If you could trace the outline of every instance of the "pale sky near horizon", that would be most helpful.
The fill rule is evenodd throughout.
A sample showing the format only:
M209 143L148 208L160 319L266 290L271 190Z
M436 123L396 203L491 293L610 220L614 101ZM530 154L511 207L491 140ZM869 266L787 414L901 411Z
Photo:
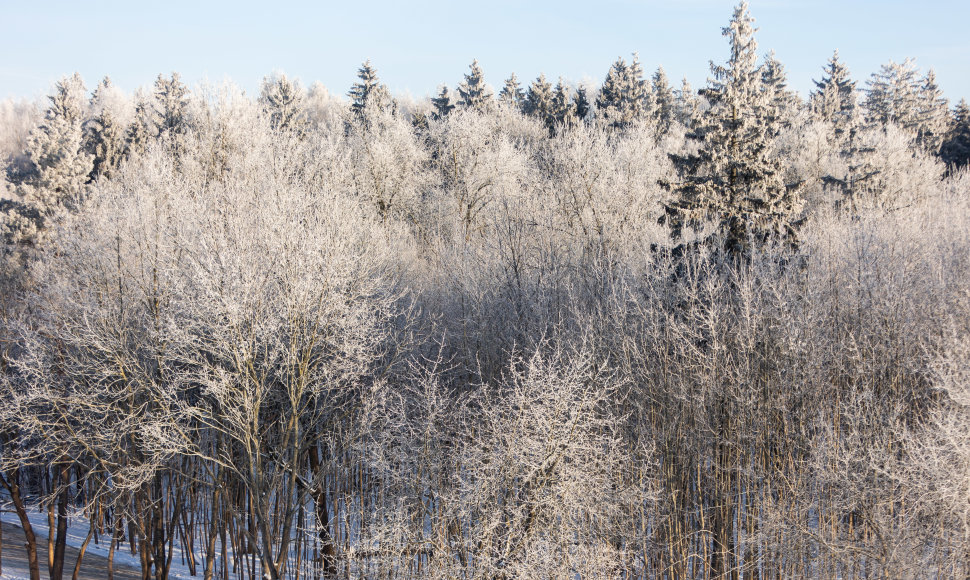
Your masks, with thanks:
M498 89L513 71L524 87L541 72L554 83L558 77L599 86L612 62L636 51L648 76L661 64L675 85L685 75L695 88L705 85L710 62L723 63L728 57L727 41L720 32L730 19L737 0L601 0L597 2L495 0L483 3L447 2L439 0L339 2L169 0L165 2L0 0L0 97L43 97L60 77L78 70L91 90L105 74L126 91L151 84L159 73L179 72L186 84L233 82L252 95L263 77L280 70L308 85L320 80L333 94L344 95L355 80L359 64L368 58L394 94L431 95L442 82L454 88L477 57L489 84ZM880 64L912 57L923 74L931 67L950 102L970 96L970 1L926 0L917 8L912 0L750 0L761 55L773 49L787 70L790 86L805 96L836 48L860 88Z

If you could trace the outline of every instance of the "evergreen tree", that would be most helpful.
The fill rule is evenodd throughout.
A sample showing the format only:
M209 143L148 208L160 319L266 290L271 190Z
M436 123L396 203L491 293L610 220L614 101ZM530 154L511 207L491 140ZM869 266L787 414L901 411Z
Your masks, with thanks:
M85 89L81 77L77 73L56 83L43 123L30 133L26 153L32 168L15 190L16 199L4 203L0 217L0 232L15 256L22 256L16 248L35 246L52 222L66 211L75 209L83 199L93 166L93 157L84 151L83 134L85 99Z
M843 142L848 139L858 126L858 116L856 86L855 82L850 77L848 68L840 61L836 50L824 69L825 76L819 81L813 81L817 89L809 97L809 107L813 118L832 124L837 142Z
M649 105L649 93L638 58L635 54L634 58L629 66L621 57L612 65L596 100L597 111L600 116L608 121L612 126L622 128L644 117Z
M676 194L666 210L675 239L683 236L685 227L712 221L719 229L728 253L735 256L748 255L750 238L759 241L776 235L793 243L800 203L796 187L784 184L781 163L769 155L772 140L780 129L771 109L771 93L764 86L764 67L757 65L757 46L754 36L753 18L749 15L747 2L741 2L723 33L729 40L732 55L724 67L712 64L712 77L705 92L711 104L692 137L701 141L697 153L672 157L682 177L680 184L665 184Z
M156 135L167 140L170 148L177 155L183 151L185 143L184 142L189 126L187 110L188 98L188 89L181 81L178 73L174 72L167 78L160 74L157 78L154 87L154 107L156 128Z
M942 145L940 155L944 162L953 169L963 168L970 164L970 108L965 99L961 99L953 111L951 129Z
M455 107L450 94L446 85L442 85L440 89L437 97L430 99L435 110L434 115L435 119L442 119L448 115Z
M850 77L849 69L840 60L836 50L822 71L825 73L821 81L813 81L816 87L809 97L809 111L813 119L827 124L830 128L829 139L832 148L844 162L844 173L823 175L821 179L826 185L836 187L841 193L843 199L838 201L839 205L855 206L856 192L868 181L877 175L878 171L869 163L868 155L873 150L860 142L859 133L863 126L861 109L857 104L856 83Z
M949 122L948 105L935 81L935 75L932 70L921 80L913 59L906 59L901 65L892 61L881 67L880 71L872 75L865 104L869 123L877 125L896 124L911 135L917 147L935 154L939 152Z
M873 73L868 82L867 97L865 101L866 121L872 124L884 124L893 123L914 134L917 132L918 116L918 94L920 89L917 69L912 59L907 59L902 63L890 62L881 66L880 71Z
M476 110L482 112L486 111L492 106L492 93L485 84L482 71L477 60L473 60L470 66L470 72L464 76L464 81L458 85L459 103L463 108Z
M554 131L556 126L571 126L575 124L577 116L576 117L575 105L571 96L571 90L560 77L553 92L552 103L552 126L550 126L550 131Z
M125 141L124 130L118 123L108 95L114 89L109 78L105 77L92 94L91 105L94 117L85 124L84 143L84 150L93 157L92 179L101 176L110 177L121 161L125 147Z
M134 117L126 132L125 141L125 156L130 157L135 154L143 152L147 148L148 144L158 136L158 130L150 97L139 93L136 98Z
M259 99L263 112L269 116L271 127L276 131L291 131L299 135L304 134L309 124L309 119L306 107L306 95L302 87L297 82L291 81L284 73L277 76L264 78Z
M659 137L667 133L676 116L676 107L674 94L662 65L655 72L652 79L652 93L653 99L652 116L656 126L657 136Z
M505 82L503 88L500 92L498 97L500 102L521 110L525 100L525 93L521 88L514 72Z
M634 53L632 60L627 70L628 76L626 83L626 93L625 100L629 109L632 120L638 120L643 118L650 113L652 105L652 97L650 89L650 85L644 77L644 72L637 53Z
M618 110L622 105L625 92L625 85L628 74L628 68L624 58L619 58L613 64L609 70L597 97L596 102L597 110L600 115L605 117L609 116L611 111Z
M798 95L787 88L787 76L783 65L776 57L774 51L771 51L762 66L762 81L769 100L769 115L772 122L785 126L790 125L800 106Z
M577 90L575 98L575 113L578 121L583 122L587 120L591 110L591 104L589 100L587 87L581 85Z
M682 78L681 88L675 93L675 116L678 122L689 129L694 129L699 120L702 107L701 99L692 87L686 77Z
M554 115L553 90L551 85L546 79L544 74L540 74L531 84L526 94L523 110L525 114L535 117L543 121L548 126L554 125Z
M365 111L369 105L373 106L382 111L393 107L393 101L387 86L379 82L377 73L368 60L364 62L358 72L358 82L354 83L347 94L352 100L350 109L357 118L363 119Z
M937 155L949 131L950 114L947 100L943 96L942 91L936 83L935 73L931 68L923 80L918 93L918 99L919 105L916 144L924 150Z

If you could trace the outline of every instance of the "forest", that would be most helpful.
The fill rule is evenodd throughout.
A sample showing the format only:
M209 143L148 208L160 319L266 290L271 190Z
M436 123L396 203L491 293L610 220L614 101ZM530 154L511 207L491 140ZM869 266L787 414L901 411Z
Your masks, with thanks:
M274 72L252 98L230 83L189 89L175 72L129 95L104 78L90 94L78 74L61 79L44 104L9 99L0 105L0 438L0 505L25 531L32 580L78 578L75 562L64 557L68 526L83 525L88 543L135 557L145 580L166 580L176 568L205 579L595 579L968 578L970 572L970 106L946 100L931 71L892 61L859 81L835 52L805 100L791 89L775 53L759 54L753 18L742 1L723 31L725 50L703 88L669 81L663 68L646 75L638 57L616 59L598 88L538 77L525 87L512 75L495 95L476 61L458 85L421 100L393 96L367 61L345 97Z

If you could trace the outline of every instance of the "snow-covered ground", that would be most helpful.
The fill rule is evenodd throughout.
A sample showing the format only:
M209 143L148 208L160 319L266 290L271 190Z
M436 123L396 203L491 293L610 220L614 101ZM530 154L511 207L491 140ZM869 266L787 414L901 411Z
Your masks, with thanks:
M68 517L67 545L80 549L89 530L88 520L78 513ZM46 540L48 536L49 528L46 514L33 509L27 514L38 540L39 552L46 549ZM175 545L169 578L173 580L186 580L198 578L191 576L180 546ZM116 568L125 567L140 571L141 564L137 554L132 554L127 544L123 544L115 550L114 561ZM3 580L28 580L29 576L26 569L18 570L10 563L3 561L3 572L0 576ZM100 543L95 544L93 539L88 545L85 557L92 554L108 558L109 544L102 535ZM10 505L0 505L0 521L20 527L20 521ZM65 570L72 570L75 562L69 561L65 563ZM196 561L201 563L201 554L196 554ZM46 567L46 562L42 562L42 569ZM197 574L201 574L201 570L197 567ZM5 537L4 542L11 541Z

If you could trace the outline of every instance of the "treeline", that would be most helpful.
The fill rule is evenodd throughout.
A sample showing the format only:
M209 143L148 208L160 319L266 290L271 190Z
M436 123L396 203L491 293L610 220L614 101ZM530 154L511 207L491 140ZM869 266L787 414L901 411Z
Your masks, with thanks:
M0 214L3 242L0 326L0 498L25 527L33 577L64 578L76 564L64 560L68 519L84 516L91 540L138 555L145 579L164 580L175 565L203 578L965 578L970 572L970 179L970 110L963 101L951 112L931 73L922 76L910 61L885 66L860 89L836 54L806 103L787 88L783 66L771 55L759 61L751 16L742 2L725 30L732 54L701 91L671 88L662 68L646 80L638 60L617 60L597 91L539 78L523 90L514 76L493 96L476 62L460 85L419 103L395 99L366 62L346 101L276 74L253 100L232 86L190 92L175 73L129 99L105 79L89 99L78 75L59 81L42 119L20 104L1 109L8 168ZM48 544L40 547L27 515L36 508L48 516Z

